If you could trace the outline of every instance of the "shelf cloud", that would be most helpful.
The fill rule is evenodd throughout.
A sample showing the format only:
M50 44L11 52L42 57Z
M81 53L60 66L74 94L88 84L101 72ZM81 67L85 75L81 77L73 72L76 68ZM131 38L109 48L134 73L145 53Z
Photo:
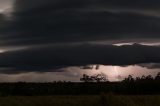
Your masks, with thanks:
M155 46L155 47L136 44L132 45L117 46L107 45L92 45L87 44L83 45L71 45L67 46L63 45L59 46L53 46L25 49L23 50L11 51L0 54L0 67L4 68L8 68L12 71L14 70L18 71L19 70L23 72L24 71L29 71L27 72L33 71L37 71L41 72L48 71L53 70L51 71L56 71L60 69L72 66L83 66L93 64L114 65L125 66L138 64L145 63L160 63L160 48L159 46Z
M147 41L156 43L160 41L160 1L158 0L150 1L152 0L136 0L132 1L124 0L58 0L15 0L13 6L12 14L10 12L10 17L6 17L6 15L0 12L0 47L4 48L5 47L15 48L20 47L26 47L26 49L15 50L8 51L0 54L0 67L9 69L14 70L29 71L38 70L41 72L48 70L55 70L71 66L83 66L91 64L116 65L129 65L145 63L160 63L160 46L154 46L140 45L143 41ZM128 43L131 41L136 43L132 45L117 46L111 45L119 41L123 41L121 43ZM91 44L87 42L102 42L100 41L112 42L106 45L102 44ZM5 1L0 1L1 4Z

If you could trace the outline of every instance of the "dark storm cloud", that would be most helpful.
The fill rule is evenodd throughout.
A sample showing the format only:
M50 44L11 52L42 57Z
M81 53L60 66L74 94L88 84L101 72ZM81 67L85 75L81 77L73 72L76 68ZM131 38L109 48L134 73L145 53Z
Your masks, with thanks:
M148 68L149 69L160 69L160 63L142 63L137 65L139 65L139 66Z
M11 6L11 5L14 0L0 0L0 10L3 9L1 10L6 9Z
M52 43L63 42L77 42L99 40L122 39L130 39L135 38L137 39L150 38L155 39L160 38L159 33L160 35L160 20L159 15L160 5L160 1L156 0L153 1L149 0L140 0L142 1L136 0L133 1L123 0L65 0L16 0L14 7L14 11L12 19L7 23L10 23L6 29L6 33L3 33L0 37L3 42L1 45L26 45ZM156 16L154 15L156 11Z
M3 29L5 25L4 22L5 24L5 19L4 15L0 13L0 32L4 31L1 29Z
M158 46L156 47L146 46L135 44L131 46L120 46L120 47L108 45L89 45L85 44L87 45L68 46L64 46L42 47L23 50L17 51L5 52L7 53L0 54L0 67L12 69L11 73L15 71L14 70L22 72L24 71L28 72L33 71L43 72L48 71L57 71L62 68L73 66L83 66L93 64L115 65L123 65L121 66L143 63L160 63L160 47ZM2 71L5 72L9 73L8 71Z
M50 5L55 6L51 8L80 8L78 7L82 8L82 6L85 7L94 6L91 8L97 7L95 8L100 7L105 7L109 8L107 7L123 8L132 9L130 8L137 9L151 9L155 10L159 9L159 7L160 1L158 0L153 0L155 1L149 0L136 0L132 1L124 0L66 0L68 1L64 0L56 0L52 1L48 0L28 0L30 1L24 0L26 1L17 0L16 5L16 9L21 10L19 11L27 10L38 7L44 5L42 6Z
M4 15L4 13L0 15L0 47L10 46L15 47L28 47L28 49L17 50L6 52L0 54L0 65L2 73L12 73L36 71L40 72L49 71L61 71L57 69L72 66L84 66L92 64L117 65L123 66L128 65L144 63L160 63L160 47L156 46L147 46L139 45L135 44L131 46L120 46L120 47L109 45L101 45L95 44L91 45L83 45L84 42L96 41L101 40L105 41L126 39L125 40L129 41L133 39L153 39L160 40L160 0L136 0L132 1L126 0L16 0L14 4L14 9L13 13L8 16ZM2 68L4 69L2 72Z

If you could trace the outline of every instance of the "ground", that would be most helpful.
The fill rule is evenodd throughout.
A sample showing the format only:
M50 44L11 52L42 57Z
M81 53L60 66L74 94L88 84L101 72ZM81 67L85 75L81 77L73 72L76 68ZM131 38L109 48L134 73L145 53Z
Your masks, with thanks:
M107 94L103 94L103 93L100 95L94 95L68 96L14 96L0 97L0 106L160 106L160 95L149 95L129 96L119 95Z

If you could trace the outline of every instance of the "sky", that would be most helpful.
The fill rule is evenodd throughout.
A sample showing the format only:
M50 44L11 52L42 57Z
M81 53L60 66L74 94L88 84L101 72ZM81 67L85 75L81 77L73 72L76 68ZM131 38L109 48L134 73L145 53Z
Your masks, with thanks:
M136 0L132 1L124 0L0 0L0 75L1 81L42 81L65 80L78 81L80 76L81 76L85 73L89 74L104 73L107 75L110 80L115 81L122 79L129 74L132 74L136 76L145 74L150 74L154 76L160 69L160 0ZM83 69L81 68L89 65L93 66L98 65L100 66L98 70L92 69Z

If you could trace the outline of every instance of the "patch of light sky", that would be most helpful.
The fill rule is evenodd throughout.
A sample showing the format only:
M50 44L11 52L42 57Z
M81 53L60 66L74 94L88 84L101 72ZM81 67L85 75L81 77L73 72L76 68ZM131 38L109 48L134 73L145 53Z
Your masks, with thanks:
M94 75L102 73L106 75L109 81L120 81L127 77L129 76L127 75L131 75L134 77L140 77L143 75L147 76L148 75L156 76L157 73L160 72L160 70L158 69L148 69L144 67L138 66L137 65L124 67L116 66L109 66L101 65L97 71L95 68L96 66L93 67L93 69L84 69L77 67L71 67L63 69L65 71L57 72L45 72L41 73L33 72L24 73L16 74L0 74L0 82L15 82L19 81L34 82L45 82L62 81L72 81L77 82L81 81L79 80L83 75L84 74L90 75Z
M12 9L14 0L0 0L0 13L7 14L11 12L12 10L13 12L13 7Z

